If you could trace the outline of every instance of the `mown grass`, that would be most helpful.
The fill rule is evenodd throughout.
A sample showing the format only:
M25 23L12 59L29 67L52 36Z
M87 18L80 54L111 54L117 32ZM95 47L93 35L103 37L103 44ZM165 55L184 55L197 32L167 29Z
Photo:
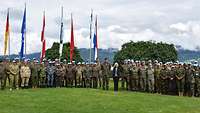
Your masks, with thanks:
M134 92L120 91L116 96L113 91L105 91L97 89L70 88L54 88L48 89L29 89L9 92L8 90L0 91L0 113L200 113L200 99L198 98L185 97L169 96L154 94L140 93Z

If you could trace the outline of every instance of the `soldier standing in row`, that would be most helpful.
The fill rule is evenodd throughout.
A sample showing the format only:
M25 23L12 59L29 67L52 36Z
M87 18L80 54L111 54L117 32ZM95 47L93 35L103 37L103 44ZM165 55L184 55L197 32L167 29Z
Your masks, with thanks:
M4 62L0 62L0 88L3 90L5 88L5 84L6 70L6 63Z
M31 82L32 88L37 88L39 83L38 84L39 80L39 75L40 65L39 65L37 60L33 59L35 60L30 64L31 74Z
M46 66L45 68L43 61L40 65L39 74L39 86L41 87L45 87L46 85Z
M160 68L160 64L158 63L157 62L154 69L154 73L155 85L155 92L160 94L161 93L160 89L161 91L161 87L159 86L161 86L160 81L160 73L161 69Z
M127 61L129 62L124 62L123 66L122 64L121 67L123 71L121 75L121 88L124 89L125 89L125 83L126 85L126 90L128 90L129 86L132 86L128 84L129 80L128 82L128 78L130 74L130 67L129 69L130 60Z
M167 94L168 88L168 72L167 67L164 63L164 65L161 70L160 75L161 91L162 94Z
M64 80L65 70L61 64L57 63L56 65L55 76L56 87L62 87L63 85Z
M199 67L195 66L195 71L194 72L195 76L196 90L196 96L199 97L200 95L200 74Z
M106 57L102 65L101 64L102 74L103 79L102 77L103 83L103 90L108 90L109 88L109 84L110 70L111 66L108 61Z
M28 65L28 61L25 61L24 64L22 64L20 71L21 78L22 82L21 83L21 87L24 88L26 87L27 89L29 82L29 80L31 75L31 71L29 66Z
M130 90L136 91L140 90L138 89L139 85L139 71L138 66L137 68L135 63L133 63L132 68L130 70L131 72L130 73L132 77L131 80L132 78L132 84L131 82L132 86L132 89Z
M183 96L183 95L185 91L184 92L185 80L185 69L184 68L180 63L176 70L176 79L178 94L179 96Z
M147 71L147 76L148 80L147 78L148 88L149 92L153 93L154 91L154 70L151 63L149 63Z
M54 64L52 61L49 61L49 65L47 67L47 86L49 87L53 87L54 83L55 67Z
M139 84L140 82L140 87L141 91L146 91L147 88L145 87L147 86L146 83L147 79L146 70L145 61L142 61L141 65L139 69L140 80Z
M194 98L195 94L195 81L194 74L194 70L191 65L192 64L188 64L188 66L186 66L185 70L186 70L185 74L185 78L186 92L185 90L186 96L193 96Z

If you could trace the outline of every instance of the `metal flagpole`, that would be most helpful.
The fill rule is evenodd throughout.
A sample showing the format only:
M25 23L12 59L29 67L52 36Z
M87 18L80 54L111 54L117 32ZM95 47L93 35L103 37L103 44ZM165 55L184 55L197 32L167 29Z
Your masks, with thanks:
M91 10L91 14L90 27L90 53L89 60L89 64L91 64L91 53L92 39L92 29L93 15L93 10Z
M27 42L26 42L26 28L25 27L24 40L25 40L25 58L27 53L27 47L26 47L27 46ZM26 10L26 3L25 3L25 10ZM26 21L25 21L25 26L26 26ZM27 20L25 19L25 20ZM26 17L25 18L26 18Z
M61 12L61 26L60 37L60 41L59 54L60 54L59 57L59 62L61 59L62 55L63 41L63 7L62 5Z
M8 30L9 31L8 34L9 32L8 37L8 57L10 57L10 31ZM8 9L8 17L9 15L9 7ZM9 20L8 19L8 21L9 21ZM9 26L10 28L10 25Z

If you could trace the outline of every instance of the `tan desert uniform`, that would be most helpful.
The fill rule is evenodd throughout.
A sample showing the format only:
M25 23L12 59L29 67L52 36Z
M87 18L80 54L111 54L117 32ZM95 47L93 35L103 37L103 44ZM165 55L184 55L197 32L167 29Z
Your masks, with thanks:
M9 84L10 88L19 88L19 65L16 63L11 63L8 68L8 72L7 72L9 80Z
M28 86L29 81L31 73L31 71L28 65L23 65L20 70L21 77L22 81L21 83L21 87Z

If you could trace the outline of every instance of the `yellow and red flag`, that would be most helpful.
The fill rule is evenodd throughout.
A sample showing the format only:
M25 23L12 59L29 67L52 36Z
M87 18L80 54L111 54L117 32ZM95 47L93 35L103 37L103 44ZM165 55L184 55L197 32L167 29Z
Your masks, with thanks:
M8 44L9 40L10 31L9 30L9 9L7 13L6 27L5 33L4 46L4 55L8 54L7 53Z

